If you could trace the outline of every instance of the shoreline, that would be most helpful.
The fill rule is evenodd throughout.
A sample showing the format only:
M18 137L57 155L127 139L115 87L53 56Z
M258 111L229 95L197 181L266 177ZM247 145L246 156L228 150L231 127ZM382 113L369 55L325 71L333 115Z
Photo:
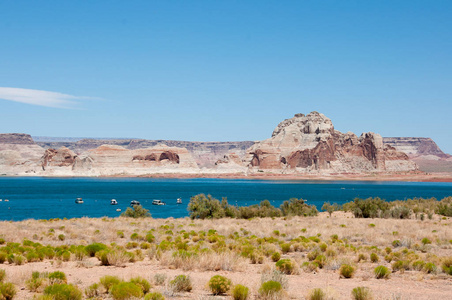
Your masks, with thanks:
M315 174L279 174L265 173L261 174L225 173L153 173L155 174L133 175L126 174L106 175L85 176L63 175L50 175L45 176L33 175L1 175L0 178L38 177L47 178L157 178L180 179L201 179L205 178L220 179L238 179L261 180L282 180L317 181L355 181L406 182L452 182L452 173L419 173L401 174L397 173L375 174L348 174L344 173L340 174L325 174L321 175Z

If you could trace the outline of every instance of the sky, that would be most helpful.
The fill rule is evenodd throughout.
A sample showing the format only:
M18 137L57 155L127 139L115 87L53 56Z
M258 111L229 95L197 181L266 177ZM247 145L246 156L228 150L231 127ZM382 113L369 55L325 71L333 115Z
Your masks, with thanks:
M370 131L386 136L431 137L445 152L452 153L452 1L263 1L10 1L0 1L0 133L19 132L39 136L68 137L108 137L210 141L262 140L268 138L278 123L298 113L321 112L331 119L336 129L344 132L351 131L357 134Z

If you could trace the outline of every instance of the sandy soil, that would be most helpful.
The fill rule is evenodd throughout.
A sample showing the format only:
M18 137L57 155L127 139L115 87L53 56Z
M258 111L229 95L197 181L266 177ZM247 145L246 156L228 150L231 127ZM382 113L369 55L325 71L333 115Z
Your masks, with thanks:
M165 238L164 234L157 232L161 225L174 225L174 231L183 229L200 231L215 228L219 234L227 235L246 230L259 237L271 236L274 230L278 230L286 241L301 235L299 230L303 229L303 235L327 237L335 234L357 247L364 247L374 245L383 249L394 241L394 232L397 232L397 239L408 240L414 244L427 237L434 241L446 241L452 238L452 219L444 220L438 216L430 220L356 219L349 214L336 211L330 219L326 213L310 218L295 217L287 219L259 219L247 220L223 219L219 220L161 219L150 218L139 220L125 218L79 219L45 221L0 222L0 234L6 241L19 242L36 234L35 238L44 245L85 244L96 242L124 244L131 240L127 237L136 232L140 233L155 228L157 241ZM211 296L206 285L211 276L221 274L231 279L235 285L240 283L249 287L252 294L251 299L257 299L257 292L261 282L262 271L273 267L274 263L267 259L261 264L251 264L248 259L234 271L208 271L195 266L186 270L172 268L160 260L145 255L144 260L131 263L127 263L124 267L102 266L96 258L86 258L82 261L67 261L48 260L18 265L4 263L0 268L6 270L7 280L17 285L19 292L16 299L32 299L34 294L26 288L25 282L31 275L31 271L50 272L58 270L66 273L69 282L78 285L82 290L106 275L115 275L127 280L140 275L152 282L156 274L165 274L169 280L180 274L189 274L193 282L193 291L189 293L171 294L167 286L154 286L153 290L163 292L167 299L233 299L228 296ZM338 272L334 267L324 268L312 273L301 270L296 275L288 275L289 283L287 294L289 299L306 299L309 290L316 288L328 289L331 299L351 299L351 289L360 286L370 287L375 299L449 299L452 294L452 276L440 272L436 274L427 274L421 271L393 272L388 280L374 278L372 270L378 265L392 266L382 259L379 263L364 262L356 263L354 255L346 254L339 259L347 260L357 267L357 274L352 279L341 279ZM452 256L452 244L443 242L434 243L428 249L426 256L433 255L438 258ZM307 260L305 251L284 253L283 258L290 258L300 263ZM62 233L68 237L64 242L55 237ZM121 239L116 235L119 229L123 231L126 237ZM55 229L55 234L48 234L50 229Z

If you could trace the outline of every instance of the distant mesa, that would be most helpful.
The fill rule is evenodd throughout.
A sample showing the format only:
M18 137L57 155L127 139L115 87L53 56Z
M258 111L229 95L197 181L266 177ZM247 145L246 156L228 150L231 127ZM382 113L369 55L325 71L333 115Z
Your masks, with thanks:
M140 176L156 174L240 174L244 175L261 174L334 174L407 173L419 170L433 172L437 171L452 172L452 156L446 154L429 138L403 137L392 137L384 138L373 132L363 133L359 137L350 132L344 133L335 130L331 120L319 112L312 112L306 115L299 114L278 124L269 139L257 142L250 141L232 142L198 142L165 140L50 138L40 137L36 143L30 135L18 133L0 134L0 174L15 176Z

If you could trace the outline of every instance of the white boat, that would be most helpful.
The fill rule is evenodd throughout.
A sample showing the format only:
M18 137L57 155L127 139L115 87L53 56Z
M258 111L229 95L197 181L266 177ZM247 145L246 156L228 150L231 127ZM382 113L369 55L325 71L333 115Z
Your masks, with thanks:
M177 198L177 204L182 204L182 199L181 198Z
M139 201L135 200L132 200L130 204L133 208L135 206L137 205L141 205Z
M118 212L120 212L122 210L118 208L118 209L115 210Z
M112 199L110 202L111 205L117 205L118 203L116 199Z
M153 200L152 203L154 205L166 205L166 203L161 200Z
M75 203L78 204L83 204L84 202L82 198L76 198Z

